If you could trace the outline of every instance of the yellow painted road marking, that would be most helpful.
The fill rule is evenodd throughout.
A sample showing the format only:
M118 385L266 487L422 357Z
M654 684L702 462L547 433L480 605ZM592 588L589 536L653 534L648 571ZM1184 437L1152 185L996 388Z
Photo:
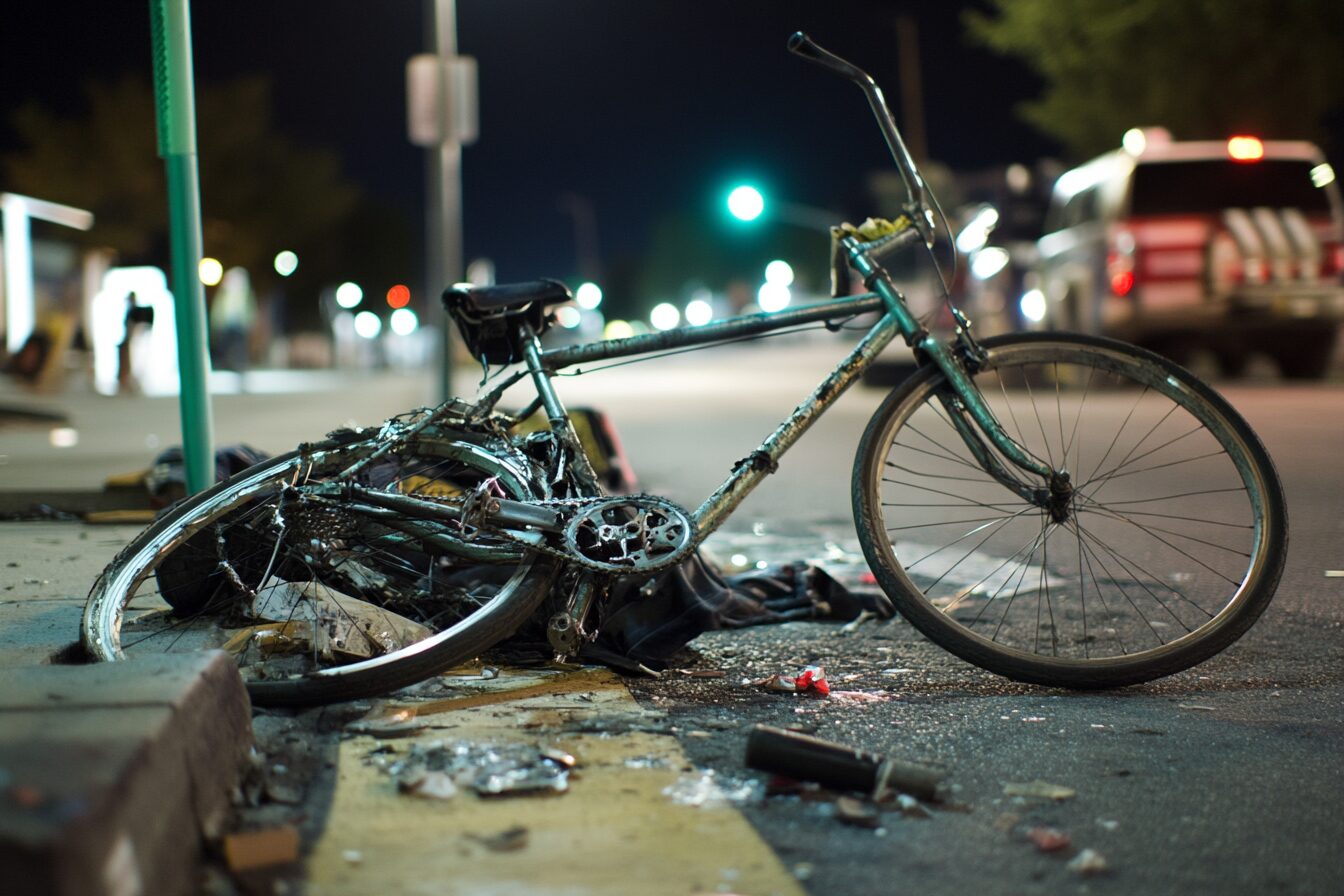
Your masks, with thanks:
M646 732L606 733L563 733L566 724L643 712L617 677L604 670L586 670L568 675L543 677L516 675L483 684L467 697L391 708L394 717L414 716L429 727L415 738L384 741L363 734L341 742L338 783L324 833L307 859L308 892L320 896L352 894L470 894L476 896L592 896L732 893L756 896L801 896L804 892L738 810L679 805L662 792L692 767L673 736ZM559 748L579 758L566 794L481 798L464 789L449 800L418 799L396 793L395 782L368 760L373 749L385 744L404 754L415 741L427 744L436 740L521 741ZM519 826L527 829L525 845L509 851L494 852L481 841Z

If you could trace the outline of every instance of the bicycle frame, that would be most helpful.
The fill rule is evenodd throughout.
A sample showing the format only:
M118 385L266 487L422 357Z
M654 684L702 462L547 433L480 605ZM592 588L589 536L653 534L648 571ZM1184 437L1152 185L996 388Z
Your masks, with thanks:
M793 326L876 312L883 313L856 346L757 448L737 464L727 479L691 514L696 526L696 544L716 530L764 477L775 471L782 456L873 362L883 349L899 334L918 356L938 366L946 377L953 397L946 405L958 431L986 470L1023 498L1044 505L1050 490L1030 486L1011 474L986 447L976 431L985 433L994 447L1014 465L1052 484L1059 475L1035 458L1008 436L972 384L962 360L915 319L888 273L874 257L878 253L921 238L913 227L874 247L847 236L843 241L853 265L873 292L789 310L741 316L696 327L685 326L662 332L600 342L542 350L535 334L527 333L524 345L525 362L551 426L570 444L578 444L565 410L551 382L552 372L580 364L702 345L784 329Z

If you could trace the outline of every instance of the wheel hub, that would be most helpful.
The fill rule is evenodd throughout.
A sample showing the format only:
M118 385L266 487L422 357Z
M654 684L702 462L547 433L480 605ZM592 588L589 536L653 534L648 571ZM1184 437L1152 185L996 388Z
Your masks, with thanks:
M1061 524L1067 521L1070 515L1073 502L1074 491L1068 471L1058 471L1051 474L1049 492L1047 496L1045 505L1054 521Z

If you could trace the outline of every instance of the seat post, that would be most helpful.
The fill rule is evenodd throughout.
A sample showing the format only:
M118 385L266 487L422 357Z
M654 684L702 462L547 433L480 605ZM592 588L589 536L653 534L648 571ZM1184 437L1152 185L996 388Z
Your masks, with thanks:
M518 341L527 367L547 415L550 427L569 454L575 473L586 490L594 496L605 493L563 404L553 387L549 374L542 361L540 341L532 327L526 321L518 324Z

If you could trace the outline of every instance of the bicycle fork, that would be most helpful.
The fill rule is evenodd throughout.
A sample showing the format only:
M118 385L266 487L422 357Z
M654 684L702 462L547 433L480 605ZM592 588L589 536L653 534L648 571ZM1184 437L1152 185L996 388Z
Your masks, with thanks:
M1069 472L1042 462L1009 436L985 401L971 377L983 362L984 353L970 333L970 322L957 308L952 309L958 327L956 340L949 346L939 341L914 318L886 269L874 260L869 250L851 236L841 240L848 250L851 264L863 277L865 286L882 297L888 312L908 346L938 367L948 384L936 394L951 423L979 465L991 476L1025 501L1049 511L1056 523L1067 520L1074 489ZM1044 483L1044 487L1025 481L1005 464L1000 457ZM913 239L916 232L913 227L907 232Z

